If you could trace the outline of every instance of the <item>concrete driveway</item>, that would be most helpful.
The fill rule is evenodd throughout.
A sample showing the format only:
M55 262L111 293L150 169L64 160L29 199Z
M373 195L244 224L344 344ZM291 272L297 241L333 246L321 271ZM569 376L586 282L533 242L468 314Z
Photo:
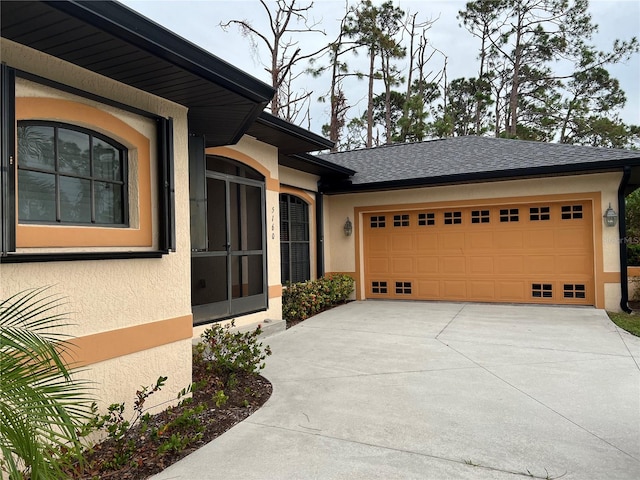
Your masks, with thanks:
M153 480L184 479L496 479L541 478L628 480L640 479L640 339L616 328L603 311L587 308L381 301L354 302L319 315L289 330L266 339L273 351L264 373L274 385L273 395L261 410L214 441L158 475Z

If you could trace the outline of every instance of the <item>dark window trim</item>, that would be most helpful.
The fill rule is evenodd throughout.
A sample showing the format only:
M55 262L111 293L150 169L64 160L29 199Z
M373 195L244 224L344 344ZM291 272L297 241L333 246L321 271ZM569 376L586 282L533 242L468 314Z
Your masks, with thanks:
M170 252L161 250L156 250L152 251L141 251L133 252L129 251L117 252L89 252L67 253L39 253L35 254L19 253L12 253L8 255L0 257L0 263L21 263L75 261L108 260L134 259L155 258L161 258Z
M57 261L158 258L175 250L176 245L175 216L175 196L173 146L173 123L171 118L167 119L157 115L120 102L26 72L12 68L3 63L1 71L0 93L3 107L0 116L0 135L2 142L0 165L0 222L2 230L0 241L0 263L39 262ZM15 231L17 220L15 216L15 128L16 124L15 109L15 83L16 77L28 80L107 105L115 107L143 117L155 120L166 128L158 127L156 133L160 147L157 156L160 187L159 194L160 200L159 204L160 228L159 234L160 249L151 251L119 252L45 253L41 254L15 253L16 248Z
M175 252L177 247L176 242L175 202L174 157L173 118L167 119L160 117L157 119L158 125L158 131L163 133L157 137L158 145L158 181L159 203L161 207L160 216L160 249Z
M0 102L2 109L0 116L0 138L1 142L0 163L0 257L4 257L7 253L15 251L16 242L15 205L15 85L15 70L2 63L0 67Z
M283 259L281 257L281 282L284 286L285 283L297 283L295 282L291 282L292 272L292 244L306 244L307 248L307 256L308 268L304 280L297 280L297 282L311 280L311 240L310 205L303 198L291 193L279 193L279 202L284 197L289 206L287 209L288 217L285 221L286 221L289 230L288 235L289 240L285 241L280 238L281 249L283 244L288 244L289 248L289 264L288 266L289 278L284 280L283 275L284 271L282 268ZM306 208L306 217L307 237L307 241L295 241L291 239L291 209L290 207L292 198L298 199ZM283 221L282 216L282 209L280 212L280 225L282 226Z
M262 308L245 312L238 314L237 313L214 318L215 319L210 319L194 320L193 326L200 326L212 324L221 322L230 319L237 318L240 316L244 316L262 312L268 311L268 304L267 307Z

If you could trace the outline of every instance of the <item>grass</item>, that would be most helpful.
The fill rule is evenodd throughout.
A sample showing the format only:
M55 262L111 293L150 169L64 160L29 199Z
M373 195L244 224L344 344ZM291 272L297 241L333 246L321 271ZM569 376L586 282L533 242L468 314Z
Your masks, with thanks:
M609 317L616 325L632 334L640 337L640 315L634 314L630 314L622 312L607 312Z

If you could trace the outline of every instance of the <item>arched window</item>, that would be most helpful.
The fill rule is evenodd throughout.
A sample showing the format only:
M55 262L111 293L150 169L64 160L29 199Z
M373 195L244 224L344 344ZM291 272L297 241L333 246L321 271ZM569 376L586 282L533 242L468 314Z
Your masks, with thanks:
M284 284L288 282L294 283L310 280L309 226L309 209L307 203L300 198L289 194L280 194L279 200L280 210L281 269L281 281Z
M128 225L127 184L127 149L117 142L94 131L68 124L44 121L19 121L17 133L18 145L18 221L22 223L121 226Z

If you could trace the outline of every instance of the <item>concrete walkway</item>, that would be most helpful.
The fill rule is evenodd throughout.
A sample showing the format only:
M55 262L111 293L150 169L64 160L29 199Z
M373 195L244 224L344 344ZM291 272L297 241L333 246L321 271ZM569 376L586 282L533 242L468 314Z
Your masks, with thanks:
M274 393L262 409L211 443L156 476L153 480L246 479L481 479L560 478L566 480L613 479L640 479L640 339L616 328L603 311L587 308L411 302L370 301L351 303L316 316L291 329L266 339L274 351L263 374L273 383Z

